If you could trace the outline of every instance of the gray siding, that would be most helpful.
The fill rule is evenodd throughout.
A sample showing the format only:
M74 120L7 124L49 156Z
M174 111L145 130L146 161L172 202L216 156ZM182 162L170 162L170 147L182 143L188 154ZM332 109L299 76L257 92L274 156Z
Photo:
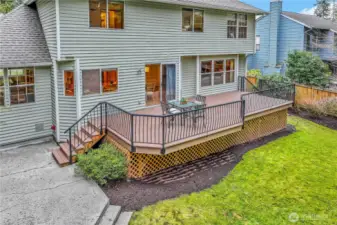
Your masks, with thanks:
M240 39L227 39L227 21L228 13L220 10L205 10L204 33L181 32L181 6L130 0L126 1L125 14L125 30L113 30L89 28L89 8L88 1L80 0L60 0L60 23L61 51L62 57L74 57L80 59L81 69L119 68L119 92L103 95L82 96L82 113L86 112L100 101L108 101L129 110L145 107L145 82L144 68L146 64L163 63L175 63L179 69L179 56L239 54L253 53L255 38L255 15L249 15L248 28L248 38L244 40ZM177 73L177 81L181 75Z
M65 62L63 63L59 63L58 66L58 72L57 76L58 86L58 94L59 108L60 130L60 137L61 141L66 139L68 136L63 132L66 130L77 120L77 116L76 97L74 96L65 96L64 85L64 71L66 70L73 71L75 70L74 66L74 62Z
M197 61L196 57L182 57L182 83L182 97L186 97L184 98L195 96L197 92L196 83L197 76L196 59Z
M37 7L39 15L43 29L47 43L50 54L52 58L56 58L57 56L57 52L56 31L56 20L55 1L53 0L38 0L37 3Z
M0 145L8 144L20 141L22 141L52 135L51 127L52 123L51 92L50 93L51 86L51 67L37 67L35 70L35 103L15 105L4 107L0 107ZM43 125L43 130L37 132L35 129L35 125ZM7 91L6 93L7 103L9 103L9 96Z

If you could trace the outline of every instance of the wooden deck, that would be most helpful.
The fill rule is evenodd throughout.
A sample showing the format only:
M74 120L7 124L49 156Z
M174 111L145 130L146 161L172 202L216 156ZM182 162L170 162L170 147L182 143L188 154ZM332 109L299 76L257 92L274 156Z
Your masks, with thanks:
M259 95L246 95L248 93L236 91L209 96L206 99L207 108L202 111L197 112L200 117L194 120L196 111L187 112L172 116L162 117L162 110L160 106L151 107L134 112L133 118L127 114L123 116L114 114L108 116L108 130L116 137L130 146L134 146L137 153L160 154L162 149L167 149L166 153L175 151L171 149L179 150L176 145L186 145L186 143L204 141L226 134L237 132L242 129L243 123L241 95L245 95L245 116L248 118L254 116L255 119L260 114L264 114L273 112L278 109L283 110L291 105L291 101ZM133 125L133 134L131 132Z

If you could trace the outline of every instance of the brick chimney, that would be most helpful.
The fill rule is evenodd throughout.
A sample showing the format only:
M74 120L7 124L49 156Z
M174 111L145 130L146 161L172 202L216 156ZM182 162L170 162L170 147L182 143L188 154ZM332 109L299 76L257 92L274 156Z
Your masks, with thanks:
M282 10L282 0L271 0L270 5L270 27L269 31L270 37L269 60L269 67L273 67L275 68L277 64L277 58L278 40L279 28Z

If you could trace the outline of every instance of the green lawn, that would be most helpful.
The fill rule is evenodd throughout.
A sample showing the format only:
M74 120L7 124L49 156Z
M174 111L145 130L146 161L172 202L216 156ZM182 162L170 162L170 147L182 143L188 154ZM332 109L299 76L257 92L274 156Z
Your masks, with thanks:
M299 220L296 224L337 224L337 131L332 130L303 119L296 117L289 117L289 123L296 126L297 132L289 136L284 137L249 152L244 156L244 160L236 166L230 174L218 184L207 190L178 198L161 202L135 213L131 222L132 225L181 224L199 225L204 224L215 224L219 225L228 224L265 224L269 225L294 224L289 221L289 217L295 220L298 216Z

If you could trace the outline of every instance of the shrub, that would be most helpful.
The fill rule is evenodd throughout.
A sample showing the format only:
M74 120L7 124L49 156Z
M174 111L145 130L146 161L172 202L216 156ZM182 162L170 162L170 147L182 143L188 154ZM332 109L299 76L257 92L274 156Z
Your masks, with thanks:
M123 178L126 176L127 166L127 162L125 156L120 152L116 148L110 144L102 144L99 149L89 151L89 153L85 155L79 155L78 158L77 166L75 170L76 174L81 174L87 178L96 181L100 185L104 185L110 180L114 180Z
M258 69L251 69L253 70L249 70L247 74L248 76L253 77L258 77L258 78L262 76L262 74L260 70Z
M331 75L331 72L328 65L326 64L318 57L309 52L294 51L294 52L289 53L288 58L286 61L287 66L287 70L286 75L293 81L302 84L315 86L322 87L326 87L329 83L329 79Z
M291 84L292 83L290 79L290 78L281 75L277 73L273 74L264 76L258 81L260 90L264 90L277 88L286 86Z
M335 98L329 98L331 99L326 99L319 101L313 102L309 102L305 104L302 104L298 106L299 108L308 112L313 116L315 117L328 116L332 116L337 118L337 99Z

